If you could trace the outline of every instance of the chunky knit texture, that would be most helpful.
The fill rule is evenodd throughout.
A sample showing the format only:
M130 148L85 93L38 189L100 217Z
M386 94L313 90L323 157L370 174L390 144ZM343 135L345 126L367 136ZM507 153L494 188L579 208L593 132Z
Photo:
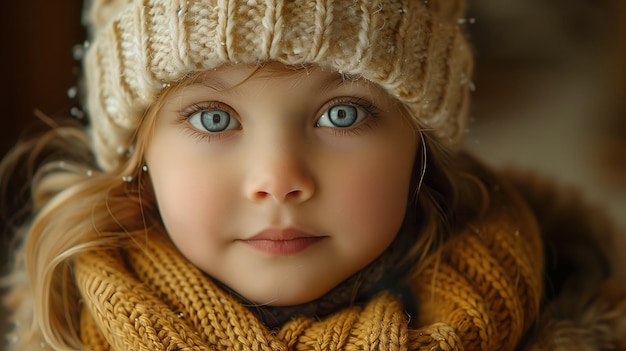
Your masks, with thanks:
M342 73L364 78L377 83L405 105L422 128L431 129L445 143L451 146L458 145L465 128L472 63L471 51L457 22L464 11L464 0L288 0L93 0L87 19L91 35L90 47L84 60L87 94L86 107L92 124L91 129L96 156L101 167L108 170L119 164L132 143L132 137L146 108L154 101L163 87L177 82L191 72L212 69L227 63L257 63L277 61L290 65L313 64Z
M536 317L541 293L542 249L537 230L517 216L495 214L457 235L444 247L441 257L426 268L407 277L413 288L420 313L409 317L399 299L390 292L384 291L373 296L365 303L346 307L324 316L295 316L275 330L271 330L256 317L252 310L244 306L181 256L165 235L152 235L143 247L121 250L103 250L82 254L76 260L74 270L78 286L84 299L80 336L90 350L328 350L513 350Z

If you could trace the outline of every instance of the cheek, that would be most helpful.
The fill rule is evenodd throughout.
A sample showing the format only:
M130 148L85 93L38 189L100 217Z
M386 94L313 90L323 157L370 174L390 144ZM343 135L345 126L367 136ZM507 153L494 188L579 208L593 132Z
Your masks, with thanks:
M219 264L215 259L219 257L223 248L222 243L227 236L227 232L224 220L232 210L229 206L229 197L224 195L228 189L220 177L206 177L188 168L171 166L166 169L158 169L150 168L150 172L155 172L152 176L154 189L164 227L173 243L187 259L203 270Z
M227 178L221 177L215 171L209 172L200 160L181 152L170 154L173 148L158 155L159 157L148 158L150 175L161 217L168 232L174 241L191 240L202 240L210 233L220 232L214 226L219 223L218 218L223 218L228 202L229 197L223 195L228 193L229 186Z
M345 226L349 226L361 233L356 235L367 236L371 239L385 241L385 238L394 237L402 224L406 209L414 155L410 147L405 153L371 152L365 157L354 162L338 164L338 171L329 183L333 185L332 194L336 194L333 207L335 213L340 214ZM389 155L398 155L390 158Z
M190 229L208 215L215 212L217 209L213 201L218 200L219 194L213 189L218 188L210 183L200 181L191 174L183 174L183 172L166 171L160 173L153 171L152 180L161 215L166 225L170 231L174 232L179 228L185 228Z

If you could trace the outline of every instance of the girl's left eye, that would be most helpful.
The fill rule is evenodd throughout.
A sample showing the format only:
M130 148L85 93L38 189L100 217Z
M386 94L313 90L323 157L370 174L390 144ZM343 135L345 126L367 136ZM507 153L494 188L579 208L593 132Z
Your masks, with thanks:
M348 104L338 104L331 107L322 114L316 123L316 127L349 128L359 123L367 116L367 112L356 106Z
M189 123L198 130L205 131L212 133L216 133L238 128L240 125L236 118L232 118L229 112L221 109L212 109L197 112L190 116Z

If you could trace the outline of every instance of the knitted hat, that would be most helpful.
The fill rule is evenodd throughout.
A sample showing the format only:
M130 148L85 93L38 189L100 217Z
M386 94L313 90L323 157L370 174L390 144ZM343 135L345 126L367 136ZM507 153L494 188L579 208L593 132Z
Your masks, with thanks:
M98 163L105 169L111 169L120 163L144 112L163 88L182 79L187 73L216 68L226 63L256 63L276 61L289 65L314 64L327 69L364 78L378 84L405 105L421 127L431 129L442 142L450 146L459 145L467 116L469 83L472 66L471 51L458 24L458 19L464 13L464 0L160 0L93 0L87 7L87 26L91 35L89 48L84 60L87 95L86 109L90 117L92 138Z

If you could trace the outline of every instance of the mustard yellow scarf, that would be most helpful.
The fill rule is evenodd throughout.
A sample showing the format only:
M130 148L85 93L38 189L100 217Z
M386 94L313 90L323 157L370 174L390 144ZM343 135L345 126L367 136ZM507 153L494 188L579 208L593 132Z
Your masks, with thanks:
M454 236L444 247L438 260L408 278L419 310L416 316L407 315L401 301L390 292L382 291L371 297L366 303L348 306L322 317L296 316L275 329L270 329L247 307L182 257L165 236L154 236L141 248L86 252L77 257L74 267L78 287L84 299L81 320L81 339L90 350L171 350L251 350L513 350L536 316L541 293L542 249L537 230L527 216L500 212Z

